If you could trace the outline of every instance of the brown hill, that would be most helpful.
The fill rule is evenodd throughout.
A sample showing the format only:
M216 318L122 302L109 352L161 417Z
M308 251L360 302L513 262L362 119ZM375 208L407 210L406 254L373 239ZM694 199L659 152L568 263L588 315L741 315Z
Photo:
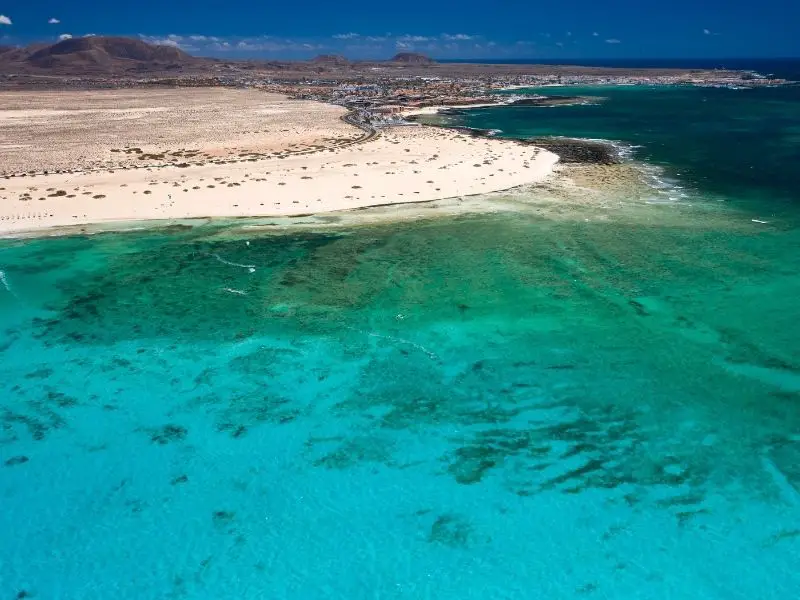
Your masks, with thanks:
M350 61L343 56L339 55L318 55L310 61L315 64L336 65L348 65Z
M0 49L0 63L15 61L23 59L27 57L29 53L23 48L11 46L2 46Z
M26 71L37 71L44 70L57 74L68 74L99 71L108 72L166 69L177 69L193 64L198 60L175 47L149 44L138 39L114 37L84 37L64 40L51 45L39 45L0 54L0 68L5 71L17 70Z
M408 52L403 52L395 55L389 62L413 65L428 65L433 64L436 62L423 54Z

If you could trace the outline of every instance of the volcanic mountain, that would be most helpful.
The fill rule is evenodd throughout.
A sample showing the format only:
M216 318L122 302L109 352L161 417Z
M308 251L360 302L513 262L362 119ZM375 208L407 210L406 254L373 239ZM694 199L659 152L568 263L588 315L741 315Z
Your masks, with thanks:
M347 65L351 62L343 56L339 55L318 55L310 61L315 64L334 65Z
M70 74L102 71L111 73L116 72L152 70L169 70L178 69L195 64L198 60L179 49L171 46L149 44L141 40L129 38L93 36L67 39L51 45L37 45L0 53L0 70L8 72L16 70L25 72L45 70L54 74Z
M426 65L435 64L434 60L422 54L407 52L403 52L395 55L389 62L412 65Z

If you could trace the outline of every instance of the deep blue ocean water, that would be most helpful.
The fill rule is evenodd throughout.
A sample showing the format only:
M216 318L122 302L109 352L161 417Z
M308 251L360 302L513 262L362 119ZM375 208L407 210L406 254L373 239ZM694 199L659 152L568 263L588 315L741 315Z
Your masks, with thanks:
M633 149L632 156L649 164L662 166L671 179L727 202L747 203L753 211L789 210L788 217L793 216L800 201L800 173L795 167L800 161L800 85L737 90L690 87L599 86L581 87L539 87L535 92L547 95L583 95L596 99L596 104L585 106L561 106L549 108L514 106L466 111L452 122L478 128L499 130L501 136L518 137L554 136L616 140Z
M154 598L341 599L434 598L793 599L800 594L800 280L798 204L790 175L761 179L742 169L719 164L737 153L721 140L716 154L702 150L714 135L729 135L717 122L666 126L656 121L667 90L608 91L601 105L465 116L473 124L502 120L506 135L558 133L641 142L637 155L658 164L692 195L673 205L624 206L598 220L592 208L566 206L557 218L514 212L432 218L415 222L256 231L243 222L164 227L138 232L0 241L0 597L62 599ZM749 126L765 131L758 150L782 155L800 117L780 100L761 103L781 124L765 130L743 93L707 97L750 138Z
M793 81L800 81L800 58L753 58L731 57L729 58L642 58L548 59L542 58L520 59L444 59L439 62L491 64L528 64L561 65L634 69L639 68L694 69L721 69L753 71L766 75L771 75Z

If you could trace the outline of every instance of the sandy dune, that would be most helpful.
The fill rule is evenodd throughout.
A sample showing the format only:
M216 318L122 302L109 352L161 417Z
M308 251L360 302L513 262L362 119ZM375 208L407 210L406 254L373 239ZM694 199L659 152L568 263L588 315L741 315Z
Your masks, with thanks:
M397 127L361 144L364 132L339 120L345 109L313 102L295 101L250 90L188 89L179 90L137 90L43 94L0 93L0 153L3 177L0 181L0 233L100 222L201 217L291 215L350 209L374 205L431 200L507 189L547 178L557 158L553 153L503 140L474 138L452 131L423 127Z

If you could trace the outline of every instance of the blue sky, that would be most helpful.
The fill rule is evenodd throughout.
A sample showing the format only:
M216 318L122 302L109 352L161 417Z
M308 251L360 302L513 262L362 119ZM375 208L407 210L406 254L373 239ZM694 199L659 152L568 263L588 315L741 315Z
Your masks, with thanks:
M137 0L133 2L87 2L0 0L0 43L13 44L54 40L67 35L128 35L180 47L194 54L239 57L307 58L322 53L336 53L355 58L385 58L399 51L416 51L440 58L577 58L744 57L800 56L800 2L789 0L676 0L656 3L645 0L579 0L538 2L534 0L495 0L418 3L354 0L344 3L316 0L273 2L250 0Z

